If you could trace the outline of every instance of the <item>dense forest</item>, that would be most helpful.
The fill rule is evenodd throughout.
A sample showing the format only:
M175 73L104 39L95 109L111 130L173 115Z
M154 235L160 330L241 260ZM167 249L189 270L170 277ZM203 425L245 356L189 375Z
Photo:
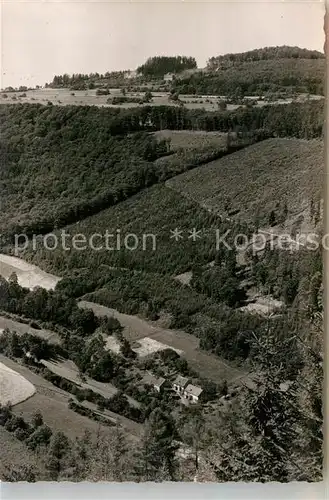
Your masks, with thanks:
M163 77L167 73L173 73L175 74L187 69L195 69L197 65L195 58L191 57L181 56L167 57L169 56L156 56L150 58L142 65L137 68L137 72L141 74L145 77L154 79Z
M0 106L0 121L2 133L0 147L4 160L0 175L0 190L2 201L2 212L1 231L4 236L16 233L43 233L93 214L124 199L157 182L162 182L176 174L231 152L230 146L208 147L189 156L181 163L173 156L173 163L153 163L158 158L171 152L167 140L156 140L148 131L166 129L184 129L227 132L236 131L249 136L247 144L271 136L290 136L302 138L322 137L323 128L322 118L323 102L310 102L303 104L290 104L221 112L208 112L163 106L124 110L74 106L10 105Z

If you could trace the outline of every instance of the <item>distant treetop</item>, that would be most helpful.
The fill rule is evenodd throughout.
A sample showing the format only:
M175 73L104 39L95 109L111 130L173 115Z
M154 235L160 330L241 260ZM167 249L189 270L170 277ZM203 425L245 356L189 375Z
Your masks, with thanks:
M234 53L222 55L210 58L207 63L208 69L215 69L219 67L233 65L237 63L254 61L276 59L296 58L305 59L324 59L325 55L319 51L313 50L303 49L296 46L295 47L287 46L278 46L274 47L266 47L241 53Z
M197 63L194 57L178 56L169 57L167 56L155 56L147 59L146 63L137 68L137 72L141 74L146 77L150 77L159 78L163 77L167 73L178 73L184 70L189 69L193 69L197 68Z

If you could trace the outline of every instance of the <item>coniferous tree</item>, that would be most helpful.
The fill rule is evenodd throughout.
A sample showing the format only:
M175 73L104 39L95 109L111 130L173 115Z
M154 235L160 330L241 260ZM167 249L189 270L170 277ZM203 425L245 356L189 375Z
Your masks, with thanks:
M175 480L177 466L175 454L178 446L173 442L176 436L176 432L173 419L157 407L151 413L145 425L145 429L137 459L137 465L136 472L139 479L143 481L156 481L161 480L165 477L169 478L171 481Z

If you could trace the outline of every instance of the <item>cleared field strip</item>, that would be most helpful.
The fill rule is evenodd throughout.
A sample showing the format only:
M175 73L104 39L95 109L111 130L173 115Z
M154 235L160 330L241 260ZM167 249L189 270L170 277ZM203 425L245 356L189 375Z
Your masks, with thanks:
M239 309L241 310L253 313L257 313L262 315L266 315L278 312L284 307L284 302L275 299L269 296L266 296L255 293L252 290L248 292L251 299L251 301L247 304Z
M117 318L124 328L124 334L126 338L130 341L141 339L145 337L152 337L159 329L142 319L135 316L130 315L122 313L114 309L110 308L91 302L82 300L78 304L80 308L87 309L91 309L98 316L108 316Z
M80 301L78 306L87 309L92 309L95 314L101 316L105 316L116 317L120 322L124 328L124 334L127 339L132 342L138 340L140 343L142 339L153 340L163 345L180 352L186 359L193 368L199 372L201 376L205 377L217 382L223 379L232 380L245 376L243 372L223 361L215 356L206 353L199 350L199 340L195 337L185 332L167 329L158 327L138 317L121 313L114 309L105 307L92 302L84 301Z
M69 360L64 360L60 362L55 362L51 361L41 360L42 364L51 371L55 374L60 376L80 386L85 389L90 389L100 394L104 397L109 398L114 395L117 391L115 387L111 384L98 382L86 376L86 382L82 381L79 375L79 370L75 363Z
M6 279L8 279L12 273L16 273L20 285L27 288L32 289L37 286L43 287L48 290L53 289L60 280L60 278L42 270L38 267L16 257L3 254L0 254L0 274Z
M40 410L43 415L45 423L54 430L63 432L72 438L82 436L86 430L90 431L95 437L97 434L106 435L113 433L113 428L101 424L77 413L68 408L68 402L72 395L56 387L51 383L28 369L28 368L13 361L0 354L0 362L18 373L35 386L36 390L35 394L27 400L17 404L14 408L15 413L23 416L26 420L30 420L31 416L35 411ZM130 429L136 429L135 424L128 419L123 420L121 416L111 412L114 417L127 428L129 435L131 436ZM132 433L136 436L136 431Z
M67 379L84 389L89 389L94 392L99 394L105 398L110 398L117 393L117 388L110 383L99 382L85 375L85 380L81 380L79 373L79 370L75 363L69 360L65 360L58 362L56 362L41 360L42 364L51 371L55 374ZM127 398L132 405L136 407L140 406L138 402L131 398L127 396Z
M8 329L11 331L15 331L17 334L22 335L26 333L32 334L44 339L54 344L60 344L60 338L58 334L49 330L41 329L36 329L27 324L1 316L0 317L0 334L4 329Z

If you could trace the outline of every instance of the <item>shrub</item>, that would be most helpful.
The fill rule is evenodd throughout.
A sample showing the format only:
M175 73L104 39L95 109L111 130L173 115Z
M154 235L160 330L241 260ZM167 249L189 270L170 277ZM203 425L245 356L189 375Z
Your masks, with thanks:
M21 428L17 428L14 432L14 437L21 441L25 441L30 435L32 431L30 428L23 429Z
M18 429L25 430L28 428L28 424L25 422L23 418L12 414L10 418L8 418L5 424L5 428L10 432L14 432Z
M26 442L27 446L32 450L34 450L41 446L48 446L50 439L52 435L52 431L47 425L43 424L34 431L29 437Z
M0 425L3 426L5 425L7 421L11 418L12 414L12 412L10 404L5 404L7 405L0 405Z
M107 89L97 89L96 91L96 95L98 96L105 95L109 95L110 93L111 92Z
M42 424L43 426L43 417L40 411L38 410L32 415L31 424L34 428L40 427Z

